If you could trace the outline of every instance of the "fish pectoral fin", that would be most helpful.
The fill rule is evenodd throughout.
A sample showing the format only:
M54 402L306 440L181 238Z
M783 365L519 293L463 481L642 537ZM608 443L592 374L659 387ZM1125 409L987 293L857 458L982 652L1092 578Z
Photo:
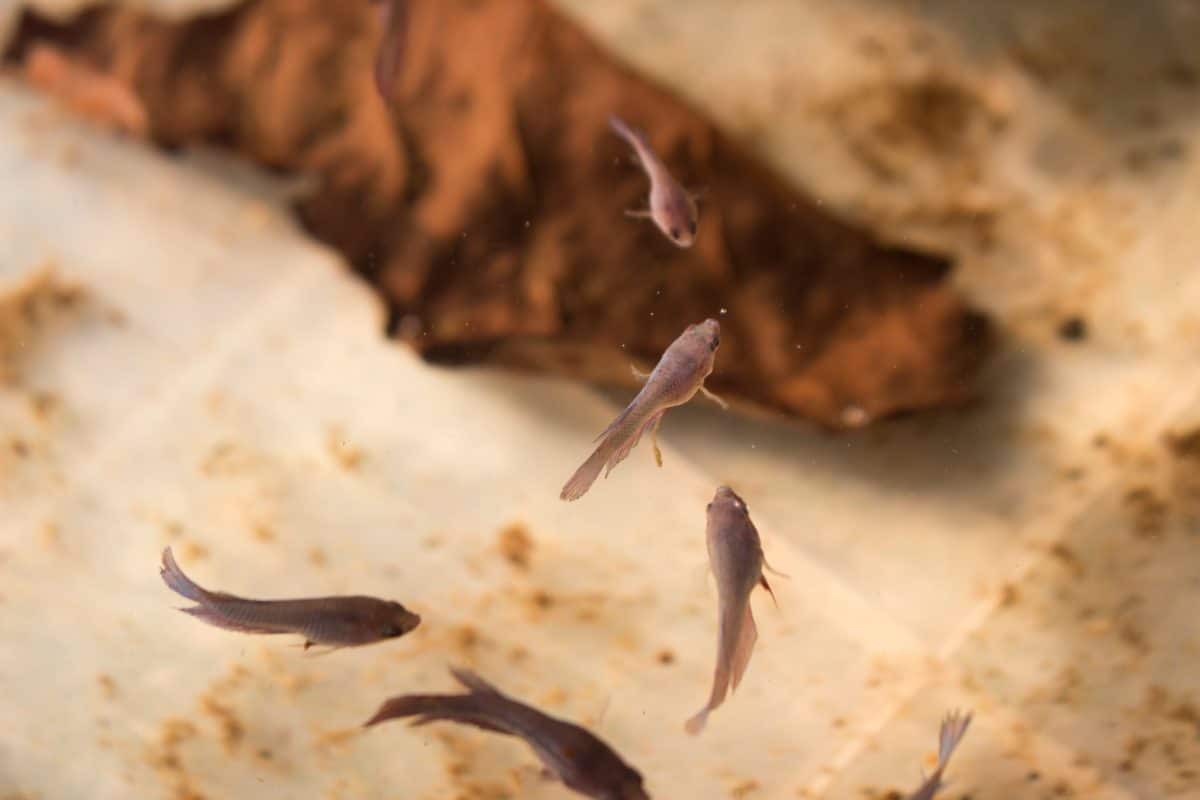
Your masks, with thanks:
M650 373L641 371L637 366L631 363L630 366L633 376L644 382L649 379Z
M651 441L655 460L658 467L661 468L663 465L662 453L657 442L657 434L663 415L662 411L654 417L653 422L650 428Z
M729 406L727 402L704 386L701 384L700 391L704 396L718 405L723 410L728 410Z
M343 645L324 645L307 639L302 646L306 656L313 657L318 657L328 655L343 648Z
M771 596L776 608L780 607L779 606L776 596L774 594L773 590L766 579L765 575L760 574L759 583Z
M626 217L634 219L652 219L652 212L648 209L626 209L624 213Z
M701 187L693 191L687 191L686 194L693 203L698 203L707 196L709 191L708 187Z
M737 644L731 658L731 681L730 686L731 692L737 689L748 665L757 639L757 630L751 607L748 602L745 608L743 620Z

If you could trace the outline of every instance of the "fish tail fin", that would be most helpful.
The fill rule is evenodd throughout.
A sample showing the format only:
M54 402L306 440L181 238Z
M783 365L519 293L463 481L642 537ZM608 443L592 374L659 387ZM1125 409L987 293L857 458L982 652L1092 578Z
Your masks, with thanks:
M640 149L645 143L644 136L638 131L632 128L619 117L615 115L609 115L608 122L610 129L640 153Z
M194 602L201 603L207 602L211 594L187 577L175 560L170 545L163 550L160 574L167 586L173 591L185 598Z
M957 711L952 711L946 716L941 725L939 736L938 769L943 769L964 736L972 718L972 714L968 712L964 714Z
M719 639L717 657L709 699L703 709L685 723L685 731L694 735L703 729L711 712L721 706L731 689L735 689L745 669L757 635L748 602L741 608L731 608L722 612L719 628Z
M638 422L634 428L629 424L632 411L632 403L601 435L601 440L593 452L571 477L560 492L560 499L568 501L579 499L588 491L603 470L606 476L619 463L624 459L640 438L647 426L647 422Z
M413 726L421 726L435 722L446 721L461 723L498 733L511 735L512 731L504 726L494 708L496 697L488 694L473 693L453 695L400 695L386 700L363 727L369 727L394 719L412 719Z
M702 732L707 722L711 708L707 705L686 721L683 727L687 733L694 736Z
M607 461L605 471L606 477L619 463L625 459L647 431L655 430L662 418L664 411L659 411L649 417L643 422L628 436L624 440ZM661 460L660 454L656 460Z
M470 701L470 695L401 695L387 699L370 719L363 724L365 728L393 719L417 718L415 724L424 724L441 719L453 720L467 710L463 701Z
M579 499L590 489L608 460L609 454L605 443L602 443L576 471L560 491L560 499L567 501L573 501Z
M731 691L736 691L748 666L757 638L757 630L751 607L748 602L745 607L743 620L735 648L731 657Z

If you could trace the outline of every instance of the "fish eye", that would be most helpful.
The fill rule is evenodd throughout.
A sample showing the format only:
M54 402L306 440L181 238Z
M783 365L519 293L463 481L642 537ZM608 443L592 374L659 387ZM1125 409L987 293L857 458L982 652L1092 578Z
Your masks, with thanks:
M694 236L697 232L697 222L693 221L689 223L689 229L690 233Z
M720 339L719 335L714 335L710 344L710 350L715 351L718 347L720 343Z
M387 623L382 628L380 634L383 638L395 638L403 635L403 631L401 627L393 623Z
M680 238L679 229L672 227L669 231L669 235L672 239L676 239Z

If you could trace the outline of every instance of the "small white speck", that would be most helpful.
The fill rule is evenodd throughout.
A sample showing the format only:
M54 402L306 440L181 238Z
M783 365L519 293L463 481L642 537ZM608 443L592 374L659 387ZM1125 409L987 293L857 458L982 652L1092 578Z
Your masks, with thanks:
M726 315L728 312L727 308L722 307L719 313L722 315Z
M524 223L524 228L529 228L531 225L531 221L527 219Z
M651 311L650 313L649 311L649 316L653 317L655 314L655 312Z
M864 425L869 422L870 418L867 412L859 406L851 404L843 408L841 414L842 422L848 427L856 428Z

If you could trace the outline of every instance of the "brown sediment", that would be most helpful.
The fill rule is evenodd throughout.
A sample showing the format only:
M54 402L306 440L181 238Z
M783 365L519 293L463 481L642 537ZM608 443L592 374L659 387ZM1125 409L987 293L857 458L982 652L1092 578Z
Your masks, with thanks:
M361 466L364 456L363 451L358 447L350 443L340 429L332 428L327 432L326 445L330 457L342 468L347 471L355 471Z
M61 318L78 310L87 298L87 291L75 282L61 278L52 262L45 262L17 281L0 288L0 385L12 385L19 382L22 362L36 347L40 339L54 329Z
M239 718L230 707L209 694L201 697L200 702L201 711L212 718L217 723L219 738L227 753L235 751L245 736L245 729Z
M175 800L200 800L206 796L196 790L192 778L183 766L181 751L183 744L197 736L197 730L191 722L177 718L169 718L162 723L157 741L148 748L146 756L148 761L162 776L164 780L171 788L171 797Z
M1086 571L1085 567L1073 550L1063 543L1055 543L1049 547L1049 554L1055 559L1076 578L1081 578L1085 575Z
M1126 507L1132 518L1133 533L1136 537L1151 540L1161 538L1165 530L1168 513L1168 506L1161 496L1148 486L1137 486L1127 490L1123 498Z
M505 559L516 569L525 570L529 568L531 558L534 548L534 542L526 526L518 522L514 522L503 528L497 536L497 547Z
M52 43L73 62L131 89L148 117L148 137L166 147L217 142L271 168L317 174L321 190L298 202L300 215L313 234L339 249L388 302L390 330L432 362L452 364L488 362L634 388L630 359L652 363L685 325L713 315L723 323L722 349L710 388L752 406L844 428L848 417L866 421L901 412L957 404L972 398L972 380L987 350L988 325L947 283L948 259L885 245L867 231L838 220L768 170L681 100L620 65L544 0L410 0L409 40L391 108L379 101L371 69L382 31L370 3L329 3L312 0L252 0L230 11L183 22L167 22L127 8L96 8L61 26L26 15L9 56L24 62L39 43ZM611 112L646 130L659 153L686 185L704 189L699 240L691 250L677 250L649 225L624 218L623 210L645 204L645 179L605 124ZM932 112L930 133L936 141L963 125L954 86L914 89L912 104Z

